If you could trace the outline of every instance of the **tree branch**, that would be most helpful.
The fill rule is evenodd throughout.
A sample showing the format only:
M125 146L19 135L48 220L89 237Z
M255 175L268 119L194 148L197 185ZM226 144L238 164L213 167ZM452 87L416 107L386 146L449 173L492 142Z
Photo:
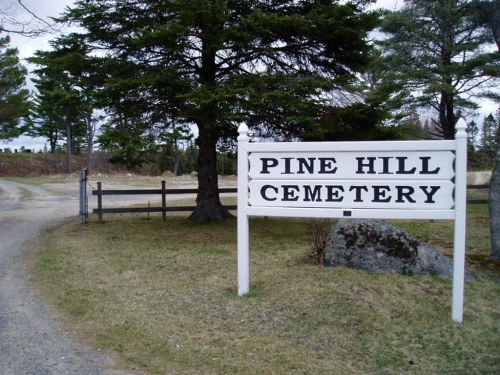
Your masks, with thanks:
M20 18L8 10L9 9L0 10L0 32L12 33L31 38L37 37L47 33L60 31L55 28L55 23L51 23L37 15L34 11L29 9L21 0L16 1L24 11L29 14L30 18L29 20L20 20Z

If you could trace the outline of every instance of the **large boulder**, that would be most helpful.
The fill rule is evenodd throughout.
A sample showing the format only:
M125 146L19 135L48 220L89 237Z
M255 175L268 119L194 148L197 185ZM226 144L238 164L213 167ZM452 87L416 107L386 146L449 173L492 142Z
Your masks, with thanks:
M358 269L376 273L398 273L406 275L420 275L429 274L438 275L449 278L453 277L453 263L451 259L423 242L407 234L395 226L380 220L356 219L342 219L332 228L328 238L322 263L326 266L339 266Z

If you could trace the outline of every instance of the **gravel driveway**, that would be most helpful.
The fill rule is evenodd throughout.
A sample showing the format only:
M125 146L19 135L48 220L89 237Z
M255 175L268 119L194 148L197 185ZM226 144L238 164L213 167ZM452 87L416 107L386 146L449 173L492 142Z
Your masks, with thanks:
M0 179L0 375L12 375L77 374L81 375L106 374L112 375L125 374L139 374L139 370L127 369L110 356L101 351L89 348L63 329L55 318L55 312L42 303L30 287L27 270L26 257L27 253L33 250L39 235L48 228L70 217L77 219L78 209L78 182L62 188L37 187Z

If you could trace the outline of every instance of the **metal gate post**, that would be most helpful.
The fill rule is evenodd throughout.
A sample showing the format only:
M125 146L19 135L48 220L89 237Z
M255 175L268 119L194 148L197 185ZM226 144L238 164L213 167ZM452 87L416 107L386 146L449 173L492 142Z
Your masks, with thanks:
M85 168L81 170L80 171L80 190L79 188L80 194L80 213L79 211L80 218L82 223L86 223L88 218L88 200L86 186L87 188L87 169Z

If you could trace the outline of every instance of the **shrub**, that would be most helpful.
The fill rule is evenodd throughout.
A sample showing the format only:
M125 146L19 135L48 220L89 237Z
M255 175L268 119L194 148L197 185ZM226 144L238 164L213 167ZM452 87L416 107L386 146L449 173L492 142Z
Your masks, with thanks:
M325 250L327 239L329 234L329 230L331 226L331 221L324 219L311 219L308 224L308 232L311 244L308 250L307 257L308 261L316 265L322 265L323 257Z

